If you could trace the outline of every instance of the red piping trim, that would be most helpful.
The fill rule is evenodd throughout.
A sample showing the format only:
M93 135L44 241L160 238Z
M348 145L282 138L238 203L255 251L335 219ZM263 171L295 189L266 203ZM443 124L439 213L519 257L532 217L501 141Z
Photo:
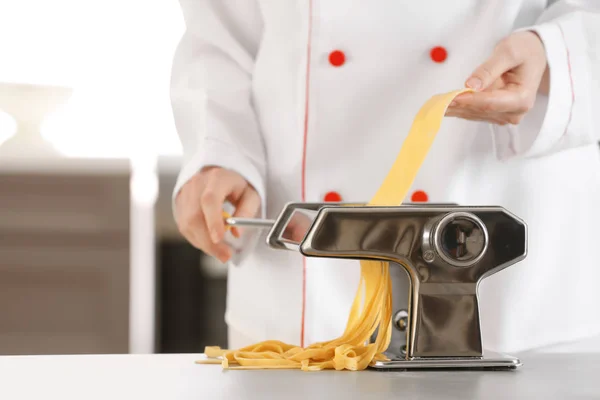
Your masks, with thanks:
M303 140L302 161L301 184L301 192L302 202L306 201L306 169L307 147L308 126L309 118L309 98L310 76L311 49L312 33L312 23L313 15L312 11L313 1L309 0L309 13L307 47L306 79L305 90L305 110L304 127ZM303 257L302 297L301 326L301 331L300 346L304 348L305 324L306 292L306 261Z
M567 124L563 133L563 137L566 135L571 122L573 111L575 100L574 86L573 79L570 54L568 46L566 44L566 40L563 29L560 24L557 24L561 33L565 46L567 57L568 68L570 81L570 85L572 97L572 102L570 110Z

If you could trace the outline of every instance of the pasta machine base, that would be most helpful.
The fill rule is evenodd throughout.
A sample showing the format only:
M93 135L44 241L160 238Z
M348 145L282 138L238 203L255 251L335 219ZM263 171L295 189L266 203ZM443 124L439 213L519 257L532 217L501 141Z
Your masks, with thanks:
M471 370L475 369L508 370L516 369L522 365L521 361L517 358L498 353L485 351L485 356L479 358L475 357L471 358L467 357L446 358L442 357L418 358L408 360L404 358L395 358L388 354L386 354L391 361L377 361L370 368L383 371L393 370L424 369L467 369Z

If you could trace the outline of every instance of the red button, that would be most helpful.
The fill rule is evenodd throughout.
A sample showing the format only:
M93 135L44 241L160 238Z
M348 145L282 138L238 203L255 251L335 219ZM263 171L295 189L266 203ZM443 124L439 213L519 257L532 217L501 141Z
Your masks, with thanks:
M330 192L328 192L324 197L324 201L327 202L331 202L338 203L342 201L342 198L340 194L334 191Z
M342 66L345 62L345 55L342 51L336 50L332 51L329 55L329 61L333 66L338 67Z
M438 46L433 48L432 48L430 52L430 56L433 61L437 63L441 63L445 61L447 58L447 51L444 47Z
M428 201L428 197L427 193L421 190L417 190L419 191L416 191L412 194L411 199L412 202L426 202Z

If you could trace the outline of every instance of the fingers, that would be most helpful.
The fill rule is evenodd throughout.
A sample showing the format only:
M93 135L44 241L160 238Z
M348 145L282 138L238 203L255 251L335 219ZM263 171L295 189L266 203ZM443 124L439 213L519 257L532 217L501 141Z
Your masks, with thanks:
M257 192L251 187L247 187L242 194L236 205L236 210L234 214L235 217L246 218L252 218L256 216L260 208L261 203L260 198Z
M255 217L258 213L260 209L261 203L260 197L256 191L252 187L248 186L243 192L236 205L236 209L234 213L234 217L245 218L251 218ZM232 231L236 237L239 237L243 230L239 228L235 228L235 232Z
M305 215L301 213L295 213L288 223L285 228L284 237L289 238L295 242L301 242L304 238L312 223L312 220Z
M223 242L219 243L213 243L210 237L206 224L201 215L195 223L191 223L187 232L186 237L190 242L191 244L205 252L205 253L218 259L223 263L227 262L231 257L231 250L228 245Z
M520 123L525 114L524 112L507 112L492 110L483 111L475 107L467 105L457 105L447 109L446 116L451 117L456 117L474 121L488 122L499 125L513 124L514 125Z
M465 93L455 99L452 108L458 108L467 109L481 114L486 113L526 113L531 109L535 100L535 94L529 93L524 88L516 86L509 86L506 88L489 91Z
M512 39L508 39L501 42L495 49L491 56L473 72L466 82L466 86L478 91L484 90L492 85L496 81L501 78L503 74L520 65L522 60L517 47Z
M488 91L464 93L456 98L446 112L446 116L457 117L477 121L487 121L499 125L512 124L514 125L519 124L527 112L533 107L535 100L535 95L528 91L524 88L517 85L508 85L503 88L497 89L492 89Z
M488 115L485 119L478 115L467 110L459 109L455 109L453 110L448 110L446 114L447 117L455 117L469 120L473 121L488 122L498 124L505 123L499 119L496 115Z
M455 117L464 119L472 121L483 122L487 122L492 123L498 125L505 125L508 123L505 119L505 115L503 114L500 115L496 114L488 114L485 118L477 114L464 109L457 109L453 110L449 110L446 114L447 117Z
M242 192L246 182L236 174L231 173L222 169L213 169L206 175L206 185L200 197L200 201L208 232L213 243L219 243L224 239L226 228L222 213L223 206L227 198L232 197L236 197Z
M177 225L181 234L195 247L225 263L231 256L231 251L227 245L223 243L213 243L210 238L202 210L200 204L197 200L195 189L197 184L195 181L190 181L182 189L176 200L176 215Z
M446 115L478 121L486 121L497 124L518 124L534 105L536 97L538 91L547 66L543 45L538 36L531 32L523 31L510 35L498 44L489 58L477 68L466 81L465 85L476 90L458 96L448 109Z
M223 214L223 206L227 199L237 207L236 215L255 215L260 207L260 197L244 178L235 172L220 168L213 167L201 171L183 186L175 201L175 211L178 228L184 237L192 244L206 253L217 258L222 262L226 262L231 256L231 248L223 241L226 229ZM238 231L232 230L233 235L237 235Z

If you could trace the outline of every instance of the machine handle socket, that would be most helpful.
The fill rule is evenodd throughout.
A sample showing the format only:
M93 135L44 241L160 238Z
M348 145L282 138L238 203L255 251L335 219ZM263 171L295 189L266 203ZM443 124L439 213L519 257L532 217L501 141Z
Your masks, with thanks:
M433 249L438 256L449 265L456 267L468 267L477 263L484 256L488 246L488 232L484 223L475 214L464 212L454 212L445 215L438 221L430 232L430 239L433 243Z

